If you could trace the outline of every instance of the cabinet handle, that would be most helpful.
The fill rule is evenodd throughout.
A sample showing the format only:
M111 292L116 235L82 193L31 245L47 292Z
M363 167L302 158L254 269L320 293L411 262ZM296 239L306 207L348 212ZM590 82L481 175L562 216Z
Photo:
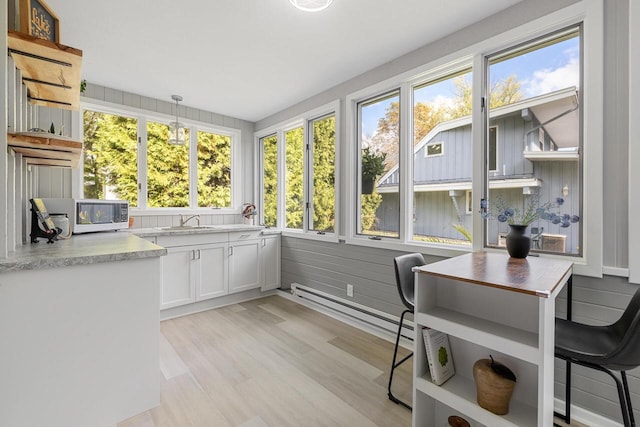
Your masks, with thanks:
M195 256L195 250L192 250L191 253L191 259L192 261L196 259Z
M233 254L233 247L231 247L233 246L229 247L229 256L232 256Z
M200 250L198 248L197 253L197 260L200 260L201 256Z
M264 247L266 246L266 240L264 237L261 242L261 246Z

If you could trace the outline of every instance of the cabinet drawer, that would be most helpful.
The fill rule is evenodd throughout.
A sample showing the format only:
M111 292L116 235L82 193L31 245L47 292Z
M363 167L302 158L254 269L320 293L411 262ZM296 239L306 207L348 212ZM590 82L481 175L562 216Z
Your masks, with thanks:
M236 241L253 240L261 238L261 230L252 230L250 231L239 231L229 232L229 241L232 242Z
M228 233L222 232L218 232L214 233L209 233L195 234L172 236L163 236L161 235L157 236L156 242L159 246L166 247L197 245L215 243L224 243L228 241Z

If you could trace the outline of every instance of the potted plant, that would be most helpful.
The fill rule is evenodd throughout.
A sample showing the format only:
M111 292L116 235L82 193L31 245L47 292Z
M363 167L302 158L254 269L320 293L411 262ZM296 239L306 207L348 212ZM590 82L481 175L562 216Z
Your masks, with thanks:
M372 151L370 147L367 147L362 150L361 164L362 178L361 180L362 186L361 190L362 194L370 194L373 192L374 184L377 178L384 173L385 169L384 162L386 158L386 153L377 153Z

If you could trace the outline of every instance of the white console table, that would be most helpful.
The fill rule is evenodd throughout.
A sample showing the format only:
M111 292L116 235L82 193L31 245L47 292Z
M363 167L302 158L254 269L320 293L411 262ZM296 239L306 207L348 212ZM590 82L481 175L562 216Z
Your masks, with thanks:
M443 425L449 415L458 414L469 420L473 426L553 426L553 407L555 299L571 277L573 264L567 261L532 257L516 259L501 253L475 252L416 268L414 356L413 426ZM517 376L517 383L511 400L509 413L502 416L491 413L477 404L472 368L476 360L490 356L511 368ZM425 326L448 333L456 375L440 386L431 383L421 330Z

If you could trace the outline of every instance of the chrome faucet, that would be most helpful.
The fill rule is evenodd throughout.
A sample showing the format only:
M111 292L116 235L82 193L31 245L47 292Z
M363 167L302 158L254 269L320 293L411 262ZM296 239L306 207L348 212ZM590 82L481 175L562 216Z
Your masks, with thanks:
M182 216L184 215L180 215L180 227L185 226L188 221L194 218L196 218L197 224L199 227L200 223L200 217L198 214L187 217L186 219Z

